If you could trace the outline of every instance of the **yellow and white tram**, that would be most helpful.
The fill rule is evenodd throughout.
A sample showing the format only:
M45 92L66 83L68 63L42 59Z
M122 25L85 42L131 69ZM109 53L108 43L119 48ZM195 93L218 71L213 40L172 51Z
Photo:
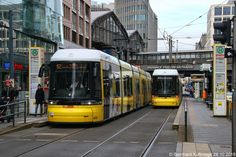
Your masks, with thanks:
M51 58L49 66L49 93L48 116L48 122L55 123L93 123L102 122L134 110L144 106L151 101L151 97L145 95L151 95L151 79L150 74L142 70L103 52L98 50L78 49L60 49ZM39 76L42 76L42 67Z
M152 105L155 106L179 106L181 102L182 98L182 88L180 79L178 71L175 69L155 69L152 76L153 81L152 86Z

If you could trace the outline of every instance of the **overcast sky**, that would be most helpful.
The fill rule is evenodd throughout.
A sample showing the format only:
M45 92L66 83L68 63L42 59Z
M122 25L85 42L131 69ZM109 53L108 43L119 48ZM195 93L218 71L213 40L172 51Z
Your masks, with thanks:
M158 24L159 28L158 33L158 37L162 39L162 33L167 32L164 34L173 35L174 46L173 51L176 51L177 46L179 50L193 50L195 47L195 43L200 41L201 34L206 33L207 25L207 14L212 4L220 4L225 3L229 0L149 0L150 4L153 10L156 14L158 18ZM158 40L158 51L168 51L168 45L166 41ZM93 0L99 3L103 2L105 3L114 2L114 0ZM193 21L190 26L183 27L187 24L191 22L191 21ZM177 45L177 39L178 41L178 46Z

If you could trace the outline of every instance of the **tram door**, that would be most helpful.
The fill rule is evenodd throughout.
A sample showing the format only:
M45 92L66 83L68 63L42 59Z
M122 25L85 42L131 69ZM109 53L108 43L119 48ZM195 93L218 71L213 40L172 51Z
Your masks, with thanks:
M104 119L105 119L109 118L110 112L110 108L109 110L111 102L110 101L111 94L111 90L110 90L112 86L112 82L111 82L112 80L108 77L111 76L111 66L110 68L109 64L105 63L103 71L103 86L104 102Z

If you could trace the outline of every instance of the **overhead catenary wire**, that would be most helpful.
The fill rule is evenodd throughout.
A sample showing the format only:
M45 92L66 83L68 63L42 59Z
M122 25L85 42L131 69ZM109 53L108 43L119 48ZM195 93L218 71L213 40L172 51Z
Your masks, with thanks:
M201 18L208 13L208 11L204 13L199 16L186 24L181 27L170 34L171 35L172 35L178 32L184 28L190 25L194 22ZM227 1L228 0L225 0L219 4L219 6Z

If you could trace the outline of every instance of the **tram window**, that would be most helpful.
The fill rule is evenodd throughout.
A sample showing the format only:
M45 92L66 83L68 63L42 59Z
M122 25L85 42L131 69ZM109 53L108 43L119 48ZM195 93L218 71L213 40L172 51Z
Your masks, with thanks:
M114 64L109 64L111 72L109 76L110 80L110 84L111 82L110 87L112 92L111 94L112 98L114 95L114 97L118 97L120 93L119 91L120 89L120 67L118 65Z
M159 77L154 77L153 80L153 93L154 95L163 96L168 96L175 95L177 92L177 85L178 87L177 79L178 81L177 77L170 77L166 76L163 76Z
M128 94L128 77L126 75L123 79L124 89L124 96L127 96Z
M120 96L120 79L118 78L115 79L116 89L116 95L117 97Z
M132 79L133 78L129 77L129 95L133 95L133 86Z
M94 75L94 69L97 69L99 72L100 65L99 63L89 62L75 62L71 63L64 62L60 63L53 63L52 66L50 82L51 87L49 93L50 99L66 99L87 100L91 100L91 99L100 101L101 97L101 88L100 73L96 72L98 74Z

